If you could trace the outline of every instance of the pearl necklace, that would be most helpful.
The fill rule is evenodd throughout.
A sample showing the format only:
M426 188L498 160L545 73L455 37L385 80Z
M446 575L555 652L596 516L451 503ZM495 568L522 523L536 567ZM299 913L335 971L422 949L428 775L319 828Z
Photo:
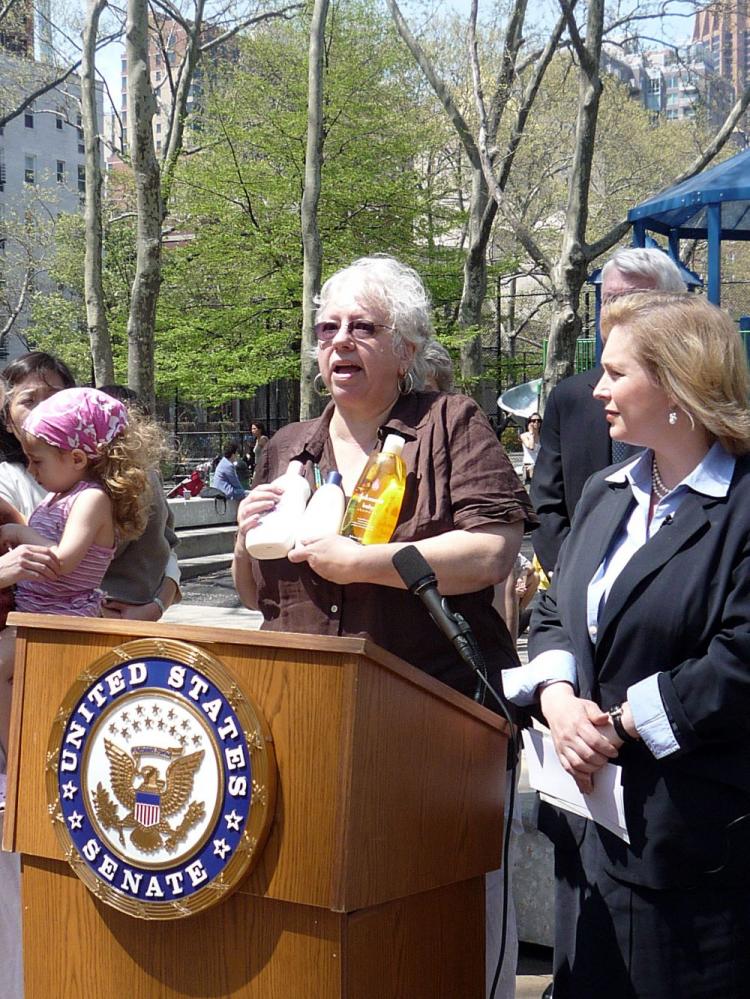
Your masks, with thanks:
M671 490L666 487L660 475L655 457L652 460L651 478L652 486L652 491L659 501L665 498Z

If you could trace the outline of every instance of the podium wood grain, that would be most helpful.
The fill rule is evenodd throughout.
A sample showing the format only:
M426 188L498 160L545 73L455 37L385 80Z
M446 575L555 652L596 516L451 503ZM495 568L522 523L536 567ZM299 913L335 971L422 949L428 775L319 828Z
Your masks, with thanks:
M21 615L13 615L20 637L14 686L13 742L5 848L22 852L28 996L40 996L237 996L267 999L324 999L328 997L480 999L484 986L482 873L500 866L505 743L495 715L364 640ZM114 646L138 637L163 637L193 642L221 659L258 706L271 730L279 773L276 815L260 861L233 896L203 914L174 922L144 923L121 914L97 901L65 865L48 817L44 777L46 749L54 714L77 675Z

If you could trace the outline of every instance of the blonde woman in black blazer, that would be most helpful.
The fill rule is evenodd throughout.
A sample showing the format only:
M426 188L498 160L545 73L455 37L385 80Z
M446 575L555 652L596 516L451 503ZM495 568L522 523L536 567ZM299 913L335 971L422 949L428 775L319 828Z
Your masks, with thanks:
M750 422L747 359L734 323L702 298L651 293L624 297L603 310L604 374L593 392L604 408L612 438L647 448L640 456L597 473L587 483L562 552L554 582L532 624L529 667L504 673L506 692L518 703L539 703L562 764L588 792L599 768L612 759L622 766L629 845L595 824L544 807L543 826L555 842L557 890L554 999L685 999L694 997L739 998L750 994L750 534Z

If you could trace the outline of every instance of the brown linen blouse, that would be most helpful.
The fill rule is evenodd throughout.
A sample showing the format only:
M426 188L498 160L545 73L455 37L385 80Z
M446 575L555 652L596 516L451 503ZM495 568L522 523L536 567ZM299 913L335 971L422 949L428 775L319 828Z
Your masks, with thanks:
M455 530L524 521L526 530L538 524L527 495L485 415L473 400L465 396L434 393L416 393L400 397L380 431L381 443L389 432L405 437L403 457L407 470L407 483L401 514L391 541L416 541ZM339 636L367 636L392 653L472 697L477 685L476 677L459 659L452 645L435 626L420 601L406 590L374 584L338 585L319 577L306 563L294 564L285 559L254 561L252 567L265 629ZM290 425L277 432L264 450L254 484L269 482L285 472L291 459L305 463L307 479L313 487L316 464L323 478L337 468L328 430L335 406L331 402L319 419ZM519 664L505 623L492 607L492 586L470 593L449 597L450 607L464 616L472 627L487 664L489 676L498 682L500 669Z

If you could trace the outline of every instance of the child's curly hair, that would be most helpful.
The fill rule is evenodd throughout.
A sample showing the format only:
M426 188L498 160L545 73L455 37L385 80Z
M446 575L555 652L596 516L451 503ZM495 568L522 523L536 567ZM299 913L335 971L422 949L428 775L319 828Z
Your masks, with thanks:
M139 537L146 528L154 489L158 484L157 472L161 461L167 456L168 451L163 431L152 421L133 408L128 412L128 424L110 443L98 445L98 457L89 457L89 478L101 486L112 501L114 521L119 542Z

